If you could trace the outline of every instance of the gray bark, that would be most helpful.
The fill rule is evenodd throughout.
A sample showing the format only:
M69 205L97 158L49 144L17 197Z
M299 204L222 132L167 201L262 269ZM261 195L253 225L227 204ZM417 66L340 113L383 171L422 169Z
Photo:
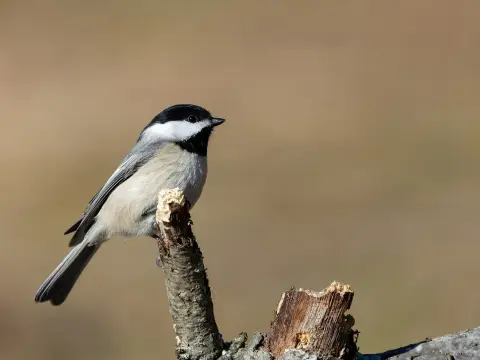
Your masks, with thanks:
M181 192L172 190L160 193L156 219L158 227L158 233L159 265L163 270L165 277L165 284L169 307L173 322L173 326L176 336L176 354L178 359L193 360L214 360L220 356L223 348L223 342L215 320L210 290L201 252L192 232L188 203Z
M176 353L178 359L193 360L274 360L274 355L265 349L273 349L277 360L341 360L353 358L351 343L345 348L345 334L349 333L355 321L350 315L344 316L344 311L349 308L354 295L342 290L338 294L318 293L306 291L299 297L291 291L284 294L277 311L277 316L268 335L256 333L248 343L245 332L231 342L224 343L215 321L210 290L201 252L192 231L188 205L182 193L176 189L160 193L157 211L159 265L164 271L167 296L177 342ZM376 354L355 354L358 360L465 360L480 359L480 327L417 343ZM305 293L321 300L316 302L313 298L304 297ZM324 341L327 333L328 338L336 341ZM340 330L330 328L333 326L341 326ZM287 293L289 301L283 305ZM338 354L339 359L327 354ZM339 339L342 343L338 344L335 339ZM291 345L297 349L288 349ZM338 353L338 349L347 350ZM353 352L357 349L354 343Z
M363 354L357 353L357 360L476 360L480 359L480 327L475 328L447 335L432 339L429 339L402 347L375 354ZM270 354L264 351L262 347L263 341L263 335L257 333L248 344L246 341L246 334L236 340L236 345L232 346L235 350L230 351L227 357L222 357L221 360L270 360L274 359ZM281 355L277 360L339 360L338 358L332 357L325 357L313 355L302 350L295 349L288 350Z
M459 332L424 341L384 352L379 354L371 355L364 355L364 360L382 360L386 359L393 360L461 360L480 359L480 327Z

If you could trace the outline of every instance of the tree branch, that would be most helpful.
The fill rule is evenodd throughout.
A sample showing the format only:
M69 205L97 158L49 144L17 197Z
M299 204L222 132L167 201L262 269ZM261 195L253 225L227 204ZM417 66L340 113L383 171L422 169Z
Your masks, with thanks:
M447 335L432 339L427 339L420 342L380 353L371 355L363 355L362 360L453 360L461 360L480 359L480 327L475 328Z
M158 237L159 261L165 276L165 283L170 313L173 320L173 326L176 336L176 353L178 359L199 360L210 360L217 359L221 354L223 347L223 342L214 318L213 305L202 255L191 229L191 223L188 205L183 194L177 190L162 191L159 195L156 218L158 227Z
M257 332L248 343L245 332L229 343L224 343L215 321L210 290L201 252L192 232L188 204L181 192L176 189L160 192L157 212L159 263L165 275L165 283L169 306L177 341L176 354L178 359L189 360L301 360L347 360L356 358L360 360L467 360L480 359L480 328L473 329L414 344L377 354L360 355L355 344L357 332L351 329L355 321L351 315L345 315L353 299L353 291L346 285L334 282L330 287L321 292L316 292L293 288L282 295L270 332L266 336Z

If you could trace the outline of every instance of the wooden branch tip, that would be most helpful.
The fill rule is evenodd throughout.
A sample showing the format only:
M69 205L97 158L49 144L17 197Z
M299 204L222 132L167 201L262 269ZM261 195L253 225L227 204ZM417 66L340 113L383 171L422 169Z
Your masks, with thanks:
M185 207L186 201L185 197L182 191L178 188L171 189L161 190L158 195L158 202L156 214L156 220L158 224L162 223L167 224L171 222L171 214L182 209Z
M275 358L280 356L288 349L300 349L317 356L328 356L346 359L354 359L357 350L354 340L352 327L354 323L353 316L344 314L351 306L354 293L350 286L339 282L333 282L329 287L320 292L293 288L283 294L278 305L275 318L266 339L266 348Z

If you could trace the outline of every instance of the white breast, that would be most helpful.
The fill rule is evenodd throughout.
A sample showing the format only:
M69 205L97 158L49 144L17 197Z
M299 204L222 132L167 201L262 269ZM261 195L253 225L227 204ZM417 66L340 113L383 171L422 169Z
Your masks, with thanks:
M163 189L179 188L184 191L186 197L192 206L196 203L200 196L207 177L207 158L180 149L177 145L171 144L162 148L157 155L143 166L130 178L116 188L109 197L98 214L96 224L107 231L107 237L118 235L131 236L144 235L146 225L141 223L142 215L145 211L156 206L159 191Z

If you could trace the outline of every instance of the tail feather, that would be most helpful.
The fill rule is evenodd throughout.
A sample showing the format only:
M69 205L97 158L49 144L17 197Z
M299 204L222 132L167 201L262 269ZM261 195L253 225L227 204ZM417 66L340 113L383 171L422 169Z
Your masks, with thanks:
M99 245L91 245L84 242L73 248L70 252L44 282L40 287L35 296L35 302L43 302L50 301L53 306L61 305L66 299L80 275L93 256L99 248Z

